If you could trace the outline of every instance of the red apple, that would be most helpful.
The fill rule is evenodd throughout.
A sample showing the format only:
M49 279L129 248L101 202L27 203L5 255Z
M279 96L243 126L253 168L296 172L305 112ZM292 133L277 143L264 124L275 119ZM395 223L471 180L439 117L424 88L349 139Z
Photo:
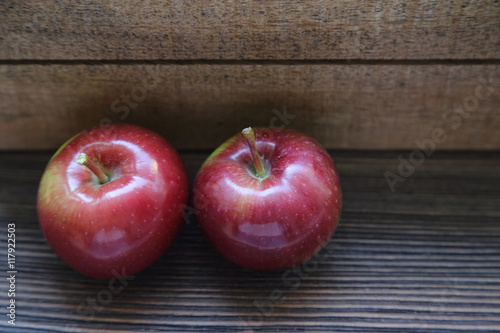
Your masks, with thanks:
M282 130L274 128L257 128L254 132L251 128L247 128L224 143L211 154L202 166L196 177L194 185L194 206L199 226L210 243L225 258L242 267L257 270L267 270L291 267L302 263L313 256L323 246L327 243L337 227L341 210L341 189L337 170L327 151L313 139L303 134L290 130Z
M186 171L178 154L162 137L152 131L134 125L120 124L107 127L97 127L72 138L58 150L49 162L42 177L38 192L37 207L40 226L50 246L59 257L78 272L96 278L111 278L134 274L149 266L163 254L175 239L183 225L182 210L188 198L188 184Z

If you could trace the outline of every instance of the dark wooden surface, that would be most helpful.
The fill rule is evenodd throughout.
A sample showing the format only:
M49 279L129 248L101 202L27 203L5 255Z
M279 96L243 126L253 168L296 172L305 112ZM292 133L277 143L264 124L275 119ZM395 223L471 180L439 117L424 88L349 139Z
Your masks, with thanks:
M138 275L106 305L95 309L95 319L85 315L93 306L84 306L108 290L108 282L84 277L68 268L48 247L38 227L35 205L37 187L43 168L50 157L50 153L0 153L0 249L6 251L6 225L16 222L17 248L17 327L19 331L74 332L158 331L335 332L500 332L500 153L434 153L405 182L398 185L395 192L390 191L383 176L385 170L397 171L398 155L408 156L408 152L357 152L337 151L332 153L339 168L344 192L344 203L341 223L327 250L321 253L327 258L291 285L282 280L283 272L256 272L240 269L222 259L205 241L194 221L188 224L172 247L158 262ZM6 324L6 256L2 255L1 305L0 331L13 332ZM192 179L207 153L186 152L182 154ZM267 304L260 313L258 304Z

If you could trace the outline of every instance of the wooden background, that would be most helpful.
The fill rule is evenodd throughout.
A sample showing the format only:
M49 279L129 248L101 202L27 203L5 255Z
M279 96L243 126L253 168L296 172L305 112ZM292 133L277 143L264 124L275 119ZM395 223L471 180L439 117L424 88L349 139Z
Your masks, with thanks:
M374 1L362 0L257 1L55 0L0 1L0 249L6 249L7 224L16 223L18 283L18 332L125 332L132 331L243 332L327 332L500 333L500 293L500 0L471 1L467 0ZM240 269L221 258L206 242L192 217L170 250L158 262L140 274L107 304L98 303L94 318L87 316L93 302L109 283L81 276L58 259L44 240L36 217L36 194L41 174L53 151L69 137L102 122L132 122L158 131L180 150L191 180L208 154L225 139L249 125L283 125L312 135L331 151L341 175L344 203L340 225L329 245L334 252L301 282L296 290L283 283L282 272L253 272ZM383 175L387 171L398 173L399 156L406 158L419 141L431 139L434 129L442 129L447 139L436 145L438 150L476 150L435 153L391 192ZM284 292L272 309L260 311L256 304L268 304L277 289ZM3 310L0 331L12 333ZM3 275L0 291L4 303L8 288ZM0 270L6 272L6 259L1 259Z
M437 149L500 149L500 1L344 1L227 1L223 3L203 0L187 1L7 1L0 1L0 150L54 149L75 133L105 121L138 123L160 132L178 149L211 149L247 125L283 125L277 114L284 109L295 117L284 125L311 134L328 148L355 149L414 149L416 140L428 139L435 128L444 128L448 137ZM464 117L455 111L466 108L470 110ZM447 123L451 116L460 118Z

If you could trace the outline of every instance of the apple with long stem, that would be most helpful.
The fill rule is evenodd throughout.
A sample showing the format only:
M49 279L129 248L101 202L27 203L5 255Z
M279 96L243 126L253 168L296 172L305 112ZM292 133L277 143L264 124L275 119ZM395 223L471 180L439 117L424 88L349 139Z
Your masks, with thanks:
M199 226L210 243L223 257L242 267L257 270L281 269L298 265L310 258L326 244L333 234L339 222L342 201L339 177L333 161L327 151L316 140L295 131L272 128L247 128L224 143L209 156L197 174L194 185L194 206Z
M98 127L75 136L59 149L49 162L40 182L37 203L39 222L47 242L59 257L77 271L95 278L114 278L137 273L156 261L167 249L177 236L183 224L182 211L188 199L188 184L187 175L180 157L173 147L157 134L142 127L118 123L109 127Z

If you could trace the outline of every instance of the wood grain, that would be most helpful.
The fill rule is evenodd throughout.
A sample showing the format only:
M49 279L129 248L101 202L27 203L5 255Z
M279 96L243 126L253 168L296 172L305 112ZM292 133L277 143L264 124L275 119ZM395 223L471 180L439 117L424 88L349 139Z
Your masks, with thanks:
M434 0L412 1L394 0L381 2L367 1L330 1L322 0L300 1L282 0L264 1L232 0L221 3L199 0L187 2L179 0L171 1L144 0L120 1L42 1L0 1L0 59L168 59L172 60L201 59L498 59L500 55L500 2L491 0L479 1L440 1Z
M137 123L157 131L179 149L213 149L246 126L284 126L301 131L313 136L328 148L355 149L414 149L421 140L431 140L435 128L442 128L447 139L436 145L436 149L499 149L500 106L500 67L495 65L221 65L6 65L0 66L0 149L54 149L78 132L96 126L104 119L114 123L125 122ZM285 109L290 118L283 118Z
M222 259L203 238L193 219L184 228L180 236L168 252L154 265L138 275L106 304L89 305L109 283L84 277L73 271L57 258L45 242L37 223L35 204L38 181L51 153L0 153L0 248L5 249L7 223L16 223L17 249L17 329L21 332L129 332L134 331L231 332L262 332L295 331L318 332L470 332L500 332L500 197L500 153L437 153L429 159L392 194L382 176L385 170L397 167L397 156L408 152L335 152L331 153L337 163L343 187L344 201L341 223L327 249L321 253L327 258L307 273L303 270L298 286L292 288L282 280L282 272L256 272L240 269ZM191 180L209 152L199 153L182 153ZM4 303L7 288L6 281L2 279L0 291ZM2 319L0 331L12 331ZM273 298L277 291L281 291L281 298ZM5 260L1 260L1 269L5 271ZM88 316L92 308L95 318Z

